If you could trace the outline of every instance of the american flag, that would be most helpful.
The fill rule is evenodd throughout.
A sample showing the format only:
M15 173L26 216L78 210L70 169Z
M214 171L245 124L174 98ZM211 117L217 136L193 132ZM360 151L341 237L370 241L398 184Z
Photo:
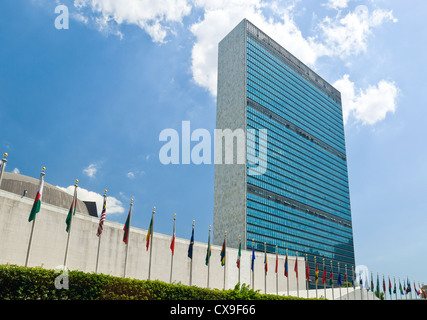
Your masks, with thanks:
M99 223L97 234L98 237L102 234L104 221L105 220L106 212L106 197L104 196L103 210L102 211Z

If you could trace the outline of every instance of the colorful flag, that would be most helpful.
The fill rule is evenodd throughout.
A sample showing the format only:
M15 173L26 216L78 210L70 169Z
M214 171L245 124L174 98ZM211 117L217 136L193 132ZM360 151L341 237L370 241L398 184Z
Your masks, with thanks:
M104 196L103 208L102 211L98 227L97 234L98 237L102 234L103 230L103 226L106 216L106 196Z
M341 285L341 276L340 272L338 278L337 283L340 287Z
M383 292L386 293L386 286L384 276L383 279Z
M399 286L400 294L403 295L404 295L404 291L400 282L399 280Z
M332 285L333 283L333 271L331 266L331 269L329 277L329 285Z
M275 272L277 275L278 271L278 253L276 250L276 259Z
M36 217L37 213L40 211L42 199L42 195L44 186L44 173L41 174L39 188L35 198L31 212L28 220L29 222L33 221Z
M306 281L309 282L310 282L309 269L309 265L307 260L306 267Z
M193 252L194 238L194 228L193 226L191 238L190 241L190 243L188 251L188 256L191 260L193 256Z
M66 232L69 232L71 225L72 220L72 216L74 216L76 212L77 200L77 188L75 188L75 189L72 202L66 219L66 223L67 227L66 228Z
M284 267L284 274L287 278L288 276L288 255L286 255L286 257Z
M221 266L224 266L225 265L226 253L226 241L224 237L224 240L220 255L221 262Z
M319 271L318 269L317 262L315 264L315 283L318 283L318 279Z
M268 271L267 255L265 252L265 256L264 265L265 273L269 272Z
M239 248L236 262L237 268L240 268L241 254L241 243L240 241Z
M253 246L252 252L251 263L251 271L254 271L254 263L255 257L254 244Z
M294 271L296 274L296 279L298 279L298 258L296 255L295 260L295 264Z
M410 293L411 292L411 288L410 283L408 278L407 281L407 289L406 287L407 293Z
M210 241L211 243L210 236L210 229L209 231L208 243L207 250L205 260L205 264L208 265L209 265L209 263L211 255L211 245Z
M378 293L379 296L380 292L379 278L377 273L377 283L376 287L378 287L376 289Z
M373 276L371 272L371 288L370 288L373 293L374 291L374 289Z
M126 245L128 244L129 234L130 227L131 213L131 208L130 208L125 224L123 229L124 233L123 237L123 241Z
M152 238L153 230L153 218L152 216L150 223L146 238L146 248L148 251L150 243L150 238Z
M175 233L173 233L173 234L170 247L172 255L174 255L175 243Z
M325 284L326 283L327 273L325 265L323 271L322 284Z
M391 282L389 277L389 290L390 296L392 293L392 287Z

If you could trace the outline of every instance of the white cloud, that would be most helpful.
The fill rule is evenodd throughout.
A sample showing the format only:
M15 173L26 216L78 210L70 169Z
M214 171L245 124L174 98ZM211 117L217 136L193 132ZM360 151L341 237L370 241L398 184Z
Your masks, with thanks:
M95 22L101 31L123 35L113 26L123 24L131 24L136 25L143 29L150 35L154 42L164 42L172 23L181 23L183 17L187 16L191 11L191 6L187 0L158 0L154 1L148 0L74 0L74 6L80 11L80 15L83 15L83 11L88 8L96 15Z
M95 192L86 190L86 189L79 187L78 190L78 200L85 201L96 202L98 212L98 216L100 215L103 206L104 196ZM125 208L122 206L122 202L114 197L113 197L107 195L107 205L106 214L113 214L111 215L117 214L121 214L125 212ZM60 189L66 192L71 195L75 194L74 193L74 186L69 186L65 188L57 186Z
M397 22L393 15L392 11L386 11L381 9L377 9L370 13L368 7L364 6L358 6L354 11L350 12L342 18L340 18L340 12L335 18L325 17L318 27L321 33L320 39L327 48L326 56L338 56L344 59L349 56L359 54L367 51L368 40L373 28L379 26L388 21Z
M85 173L88 177L92 178L95 177L96 174L98 169L98 165L94 164L90 164L87 168L83 169L83 173Z
M327 7L331 8L336 10L341 9L347 8L348 4L351 1L349 0L328 0L328 2L326 4Z
M334 87L341 91L342 98L344 122L347 123L350 117L354 117L356 121L360 122L365 125L372 125L385 119L388 113L395 113L397 106L397 101L399 90L395 83L384 80L382 80L375 86L369 86L366 90L356 89L354 82L351 81L349 75L345 75L344 77L334 83Z

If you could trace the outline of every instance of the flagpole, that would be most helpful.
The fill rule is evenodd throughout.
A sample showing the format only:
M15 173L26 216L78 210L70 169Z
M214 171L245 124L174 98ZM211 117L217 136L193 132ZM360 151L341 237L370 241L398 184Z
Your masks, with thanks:
M287 274L288 272L287 278L286 276L287 280L287 296L289 296L289 268L288 253L288 249L286 249L286 263L287 263L286 267L288 271Z
M207 288L209 288L210 270L210 257L211 251L210 253L211 248L210 245L211 247L210 241L211 243L211 225L209 225L209 232L208 243L207 262L208 269L207 280Z
M240 285L241 277L241 269L239 264L238 271L238 282ZM239 240L239 248L241 248L241 235L238 236ZM237 258L240 259L240 257Z
M255 267L254 258L255 253L254 250L254 238L252 241L252 255L251 266L253 266L252 271L252 290L254 290L254 271Z
M0 179L0 189L1 187L2 177L6 166L8 154L6 153L3 154L3 159L1 161L3 162L1 162Z
M332 260L330 261L331 263L331 269L332 279L330 278L331 279L332 291L332 300L336 300L334 298L334 293L333 278L333 269Z
M354 300L356 300L356 289L355 285L354 272L354 267L352 264L352 276L353 286L353 290Z
M193 255L192 253L191 255L190 268L190 286L192 286L192 273L193 259ZM194 221L193 219L192 224L192 236L194 233L195 219ZM192 252L193 254L193 252L192 250ZM191 243L190 244L191 246ZM193 250L193 247L192 249Z
M276 248L276 295L279 295L279 251L277 245Z
M297 266L298 258L298 251L296 251L296 255L295 257L296 261L295 259L296 267L297 267L296 270L294 270L296 276L297 288L297 297L299 297L299 288L298 273L298 264Z
M150 239L150 247L149 262L148 279L151 280L151 273L152 255L153 242L154 228L154 218L156 207L153 207L152 218L151 230Z
M325 273L326 275L325 270L326 270L325 267L326 269L325 262L325 258L323 258L323 274L324 282L323 280L324 288L325 299L327 299L326 283L326 278Z
M339 285L340 300L342 300L341 285L342 287L341 283L337 284ZM340 279L340 264L338 261L338 276ZM340 281L341 282L341 278Z
M26 258L25 267L29 266L28 265L30 254L32 243L33 236L35 224L36 218L36 216L35 216L32 222L32 224L29 241ZM46 167L43 167L42 170L40 177L40 181L39 188L39 190L44 180ZM3 165L2 166L3 168Z
M98 234L97 232L98 238L98 243L97 256L95 273L98 273L99 257L101 240L102 232L103 231L99 229L102 228L103 222L103 213L105 208L103 208L102 211L98 228ZM107 190L104 190L104 205L106 205L106 197ZM105 217L104 218L105 220Z
M170 283L172 283L173 266L174 254L174 253L171 249L171 262L170 279ZM175 233L176 217L176 213L174 213L173 228L172 242L173 240L174 242Z
M318 273L317 262L317 258L318 257L314 256L315 264L315 269L316 267L315 272L316 277L315 280L315 284L316 294L316 298L318 298Z
M306 286L307 298L309 298L309 271L308 273L306 269ZM306 267L308 267L308 254L306 254Z
M347 295L346 300L349 300L349 288L348 284L347 271L347 264L345 264L345 277L346 283Z
M133 205L133 199L130 200L130 205L129 218L127 234L126 245L125 258L124 269L124 273L123 277L125 278L126 277L127 267L128 249L129 245L130 231L131 220L131 216Z
M225 291L226 285L226 266L227 264L226 251L227 253L226 248L226 241L227 231L224 231L224 260L225 258L224 263L224 282L223 287Z
M68 255L68 251L70 239L72 224L73 216L76 209L75 207L76 205L77 193L77 189L78 185L77 185L79 181L76 178L75 183L75 185L74 194L71 207L70 218L68 229L68 234L66 246L64 261L64 271L66 268Z
M264 291L266 295L267 291L267 289L266 291L267 285L267 264L266 247L266 242L264 242L264 251L265 257L264 272L265 270L264 275Z

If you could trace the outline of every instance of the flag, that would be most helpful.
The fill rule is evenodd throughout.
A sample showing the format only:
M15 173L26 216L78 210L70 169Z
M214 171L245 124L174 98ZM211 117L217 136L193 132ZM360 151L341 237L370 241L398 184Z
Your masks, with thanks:
M29 222L33 221L36 217L37 214L40 210L41 206L42 196L44 185L44 174L42 174L40 180L39 188L35 198L31 212L28 220Z
M295 265L294 270L296 274L296 279L298 279L298 258L296 255L295 260Z
M399 286L400 294L403 295L404 295L404 291L400 282L400 279L399 281Z
M146 238L146 249L148 250L150 243L150 238L152 238L153 230L153 218L152 216L150 223Z
M206 255L205 262L206 265L210 265L209 264L211 253L211 245L210 240L211 242L210 237L210 230L209 232L208 243Z
M267 255L265 252L265 256L264 265L265 273L269 272L268 271Z
M221 262L221 266L224 266L225 265L226 249L226 241L224 237L224 240L220 255Z
M333 283L333 271L331 266L331 269L329 277L329 285L332 285Z
M170 247L172 255L174 255L175 243L175 233L173 233L173 234Z
M67 227L66 228L66 232L69 232L71 226L72 216L74 216L76 212L77 200L77 188L75 188L75 190L72 202L66 219L66 223Z
M325 265L324 267L322 280L322 284L325 284L326 283L327 273Z
M411 292L411 288L410 283L408 278L407 280L407 293Z
M254 245L253 246L252 254L251 263L251 270L254 271L254 262L255 258Z
M340 272L338 278L337 282L340 287L341 285L341 276Z
M374 286L372 272L371 275L371 291L374 292Z
M395 280L394 279L394 284L393 293L396 294L397 292Z
M124 233L123 237L123 241L126 245L128 244L129 232L130 228L131 212L131 208L130 208L125 224L123 229Z
M383 292L386 293L386 286L384 276L383 279Z
M241 254L241 243L240 241L239 248L236 262L237 268L241 269L240 268Z
M191 260L193 256L193 252L194 238L194 228L193 226L191 238L190 241L190 243L188 251L188 256Z
M306 281L309 282L310 282L309 269L309 265L307 260L306 267Z
M378 293L379 296L380 292L379 279L378 274L377 273L377 288L376 289Z
M318 279L319 269L318 271L317 261L315 264L315 282L316 284L318 283Z
M275 272L277 275L278 271L278 253L276 250L276 259Z
M417 294L418 296L419 294L419 293L415 285L415 281L414 283L414 289Z
M389 290L390 296L392 293L392 287L391 282L389 277Z
M103 208L102 211L98 227L97 234L98 237L102 234L104 221L106 217L106 196L104 196Z
M284 274L287 278L288 276L288 257L286 254L286 257L284 267Z

